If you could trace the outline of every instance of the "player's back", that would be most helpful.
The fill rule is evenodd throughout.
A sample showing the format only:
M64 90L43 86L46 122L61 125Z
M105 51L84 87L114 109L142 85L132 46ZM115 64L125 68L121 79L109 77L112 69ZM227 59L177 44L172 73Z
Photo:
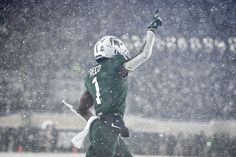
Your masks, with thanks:
M89 71L85 79L85 85L88 91L89 91L93 98L95 111L96 111L96 114L101 113L118 113L123 114L125 110L125 102L127 94L127 77L122 78L119 73L121 65L126 61L124 57L121 55L117 54L117 55L109 59L107 59L103 61L91 69Z

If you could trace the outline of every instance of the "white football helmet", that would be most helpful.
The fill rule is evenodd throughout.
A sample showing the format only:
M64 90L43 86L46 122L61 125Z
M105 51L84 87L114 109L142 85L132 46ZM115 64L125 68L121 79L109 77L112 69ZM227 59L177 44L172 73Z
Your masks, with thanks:
M94 55L96 59L97 60L98 60L102 58L111 58L119 53L120 54L124 56L127 61L129 57L129 53L123 42L121 40L114 36L105 36L98 40L94 47Z

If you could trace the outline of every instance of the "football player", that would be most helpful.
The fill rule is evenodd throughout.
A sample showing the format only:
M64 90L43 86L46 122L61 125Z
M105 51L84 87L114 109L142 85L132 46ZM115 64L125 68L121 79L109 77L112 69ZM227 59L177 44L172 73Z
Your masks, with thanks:
M129 137L129 132L124 123L123 118L125 112L127 92L128 89L127 84L128 73L134 70L148 60L151 55L157 29L162 23L162 21L158 14L158 11L156 11L151 23L148 27L147 31L146 40L139 53L134 57L130 59L129 56L129 52L122 41L116 37L112 36L106 36L97 41L94 47L94 55L98 64L91 69L86 75L85 82L86 91L82 94L77 112L88 121L93 115L89 109L94 105L95 113L99 118L92 122L89 133L89 139L91 144L87 152L86 157L133 157L121 137Z

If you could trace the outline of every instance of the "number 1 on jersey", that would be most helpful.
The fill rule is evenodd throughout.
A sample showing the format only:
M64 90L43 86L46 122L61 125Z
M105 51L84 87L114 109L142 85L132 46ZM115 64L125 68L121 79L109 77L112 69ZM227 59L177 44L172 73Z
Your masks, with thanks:
M96 85L95 86L96 94L96 100L97 104L101 104L100 93L99 85L97 79L97 77L94 77L93 81L92 79L92 84Z

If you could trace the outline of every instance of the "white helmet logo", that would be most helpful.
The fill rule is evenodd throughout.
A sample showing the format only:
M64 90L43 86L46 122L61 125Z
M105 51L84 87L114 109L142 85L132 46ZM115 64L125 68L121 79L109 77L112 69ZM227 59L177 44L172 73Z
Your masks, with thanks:
M102 38L95 44L94 51L94 55L96 59L96 60L104 57L107 58L111 58L116 55L119 54L123 55L127 60L128 58L128 51L125 46L121 40L114 36L106 36Z

